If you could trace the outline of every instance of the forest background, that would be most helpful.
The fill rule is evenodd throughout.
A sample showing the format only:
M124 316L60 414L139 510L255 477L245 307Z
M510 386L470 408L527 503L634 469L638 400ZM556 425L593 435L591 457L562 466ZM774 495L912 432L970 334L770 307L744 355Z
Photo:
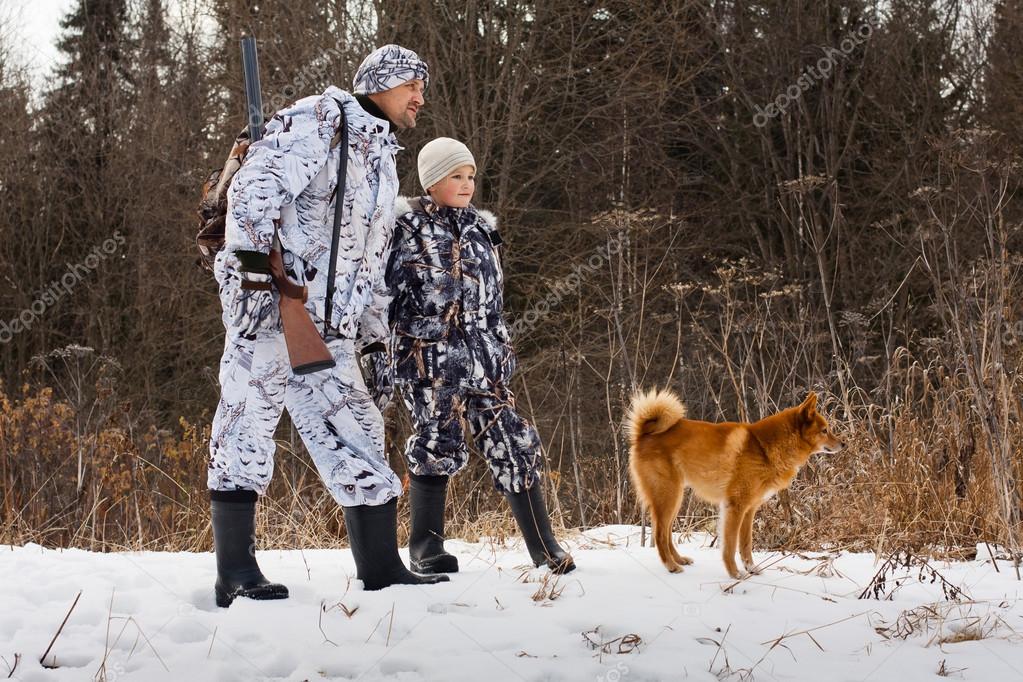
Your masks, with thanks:
M641 521L628 480L622 417L633 390L665 386L681 394L693 419L754 420L797 402L813 389L849 446L841 455L814 458L782 500L766 504L754 536L759 547L931 548L968 554L984 540L1019 549L1023 506L1023 416L1021 412L1023 213L1019 197L1023 165L1023 1L942 0L747 2L716 1L314 0L81 0L62 23L60 64L44 79L32 79L16 51L12 25L0 27L0 512L0 542L111 549L209 549L206 456L224 334L214 280L197 265L194 243L198 190L245 122L238 39L257 36L267 112L333 84L346 88L360 59L378 45L395 41L416 50L431 65L432 81L418 127L400 134L402 192L417 193L415 155L425 142L441 134L465 140L481 165L477 204L497 213L505 241L506 303L520 362L513 389L542 434L554 519L569 528ZM345 541L342 520L285 416L278 432L277 474L259 516L267 546L332 546ZM478 456L453 484L451 536L500 535L513 527ZM388 413L389 457L399 472L409 419L393 407ZM688 498L678 521L681 530L710 528L716 511Z

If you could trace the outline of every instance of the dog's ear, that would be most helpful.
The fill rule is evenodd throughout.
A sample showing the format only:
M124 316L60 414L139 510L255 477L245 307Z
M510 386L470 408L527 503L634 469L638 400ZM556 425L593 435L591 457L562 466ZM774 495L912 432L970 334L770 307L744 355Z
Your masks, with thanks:
M807 423L813 421L817 405L817 396L815 392L811 391L800 407L800 415Z

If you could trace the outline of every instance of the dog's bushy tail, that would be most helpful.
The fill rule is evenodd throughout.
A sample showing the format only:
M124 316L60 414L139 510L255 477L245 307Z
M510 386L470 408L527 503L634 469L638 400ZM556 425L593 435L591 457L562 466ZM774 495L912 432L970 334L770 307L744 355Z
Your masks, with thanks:
M660 433L670 428L686 415L686 408L677 396L671 391L653 389L645 393L637 393L633 396L630 410L627 417L627 426L631 443L634 448L641 436Z

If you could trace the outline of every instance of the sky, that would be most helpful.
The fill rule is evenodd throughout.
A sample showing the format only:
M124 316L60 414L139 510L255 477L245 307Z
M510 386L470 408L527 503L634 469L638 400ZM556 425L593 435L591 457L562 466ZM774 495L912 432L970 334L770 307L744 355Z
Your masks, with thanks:
M34 79L42 79L48 75L52 66L57 63L59 54L55 44L60 32L60 20L74 6L74 0L0 0L0 19L5 25L5 31L9 36L18 59L28 66L32 73Z

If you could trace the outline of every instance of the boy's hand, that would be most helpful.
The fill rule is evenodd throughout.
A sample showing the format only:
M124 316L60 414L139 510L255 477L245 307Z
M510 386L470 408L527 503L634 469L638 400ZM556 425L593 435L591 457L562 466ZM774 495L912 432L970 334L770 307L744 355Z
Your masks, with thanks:
M390 376L388 365L388 355L385 349L371 352L365 352L360 356L359 361L367 388L379 410L383 412L393 399L394 391Z

